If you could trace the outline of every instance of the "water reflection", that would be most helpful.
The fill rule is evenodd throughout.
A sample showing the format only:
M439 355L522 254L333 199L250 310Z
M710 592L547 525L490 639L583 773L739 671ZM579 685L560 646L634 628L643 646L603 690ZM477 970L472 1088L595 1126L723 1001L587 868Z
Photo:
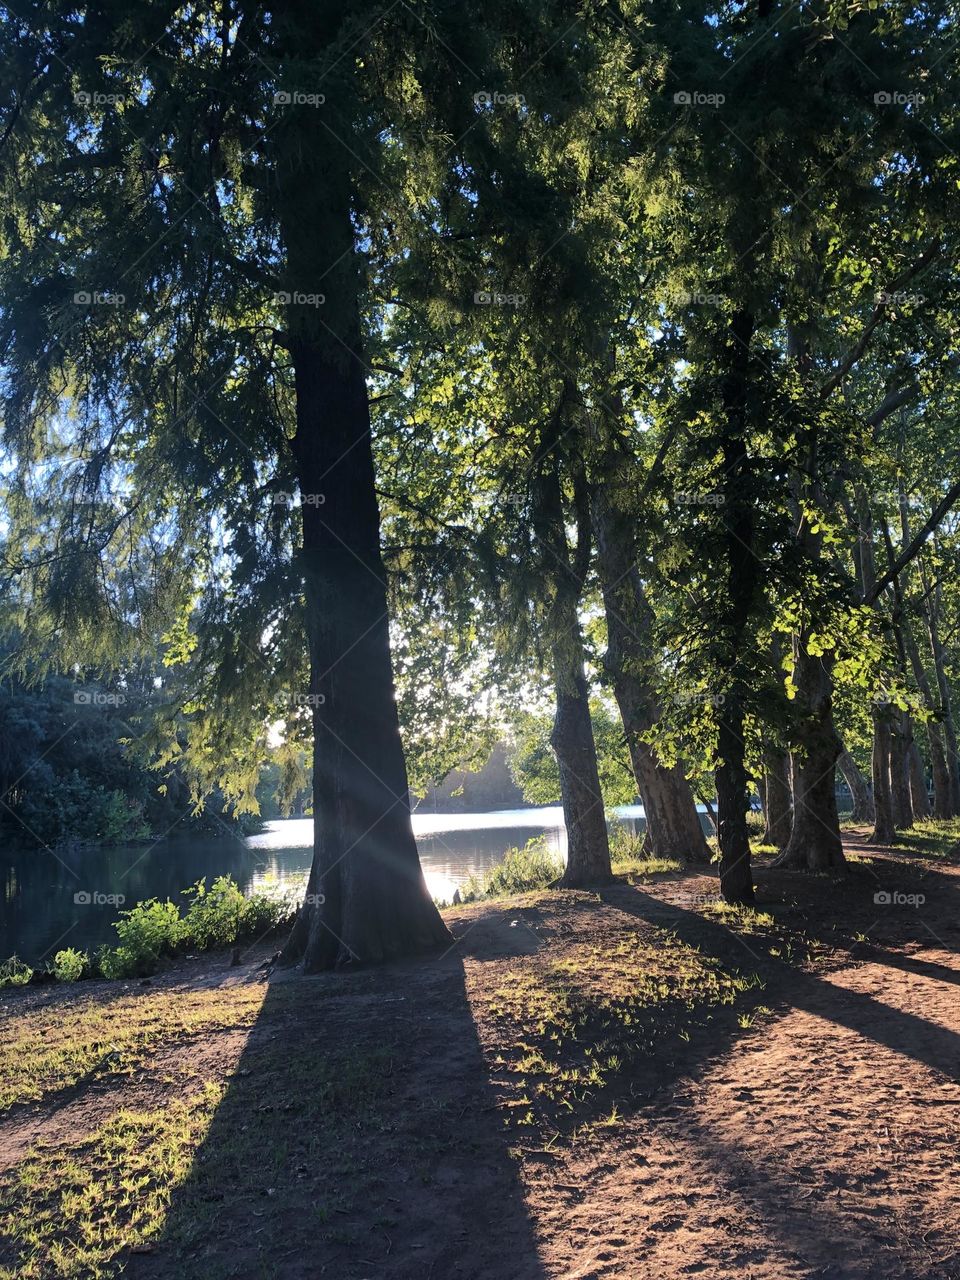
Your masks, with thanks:
M119 912L148 897L169 898L185 906L179 892L202 878L231 874L246 892L269 887L292 892L306 879L312 854L312 820L290 819L270 822L263 834L245 840L237 837L161 841L156 844L80 850L56 855L42 850L8 850L0 853L0 959L16 953L34 966L64 947L91 949L117 940L113 926ZM557 806L470 814L415 813L414 827L426 880L435 897L449 900L458 885L498 862L506 850L542 833L551 847L565 856L566 846L561 809ZM643 808L633 806L618 811L618 818L642 826Z

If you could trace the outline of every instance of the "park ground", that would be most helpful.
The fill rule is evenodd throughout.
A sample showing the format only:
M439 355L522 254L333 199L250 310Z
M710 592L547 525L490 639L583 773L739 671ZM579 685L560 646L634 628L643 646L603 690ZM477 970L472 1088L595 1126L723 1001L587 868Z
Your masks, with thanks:
M713 874L626 874L598 893L545 891L448 910L455 943L445 955L375 970L310 977L270 971L265 945L232 966L230 954L184 962L146 982L96 982L4 992L0 1014L0 1274L3 1280L124 1275L152 1280L328 1276L333 1280L591 1280L595 1277L942 1280L960 1277L960 826L910 834L896 848L872 848L858 831L847 832L848 874L818 877L757 866L758 910L723 909Z

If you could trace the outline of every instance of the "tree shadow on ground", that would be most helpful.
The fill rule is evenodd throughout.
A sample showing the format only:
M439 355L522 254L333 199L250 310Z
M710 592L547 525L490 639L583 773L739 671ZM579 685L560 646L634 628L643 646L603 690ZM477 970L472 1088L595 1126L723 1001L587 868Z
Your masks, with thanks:
M726 965L737 958L737 947L746 947L758 962L758 971L766 982L769 997L835 1022L954 1079L960 1059L960 1035L912 1013L886 1005L864 993L846 988L840 989L809 970L802 970L758 949L755 938L741 938L734 930L675 904L666 905L635 887L621 887L603 894L604 900L639 918L663 926L667 921L675 935Z
M144 1253L128 1255L124 1275L139 1278L297 1280L327 1275L334 1280L449 1280L540 1280L544 1275L514 1162L510 1158L465 991L462 962L455 953L375 970L311 977L281 972L269 984L261 1011L184 1183L174 1193L161 1238Z

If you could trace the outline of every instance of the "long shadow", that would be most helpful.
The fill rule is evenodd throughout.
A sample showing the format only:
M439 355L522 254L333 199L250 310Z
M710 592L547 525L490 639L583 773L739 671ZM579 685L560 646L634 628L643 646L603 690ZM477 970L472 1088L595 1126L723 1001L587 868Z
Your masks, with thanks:
M448 1280L543 1280L543 1269L474 1025L459 957L454 954L347 975L279 974L269 985L263 1006L187 1176L172 1198L162 1236L146 1253L131 1252L124 1260L124 1276L156 1280L297 1279L326 1276L340 1280Z
M835 1022L952 1078L956 1078L960 1054L960 1035L914 1014L888 1006L864 993L834 986L812 973L802 971L773 957L755 953L760 963L760 972L777 982L777 992L793 1006ZM629 914L660 925L669 917L672 929L684 940L725 963L736 957L738 944L752 951L749 943L724 926L675 904L666 905L632 886L624 886L603 893L604 900Z

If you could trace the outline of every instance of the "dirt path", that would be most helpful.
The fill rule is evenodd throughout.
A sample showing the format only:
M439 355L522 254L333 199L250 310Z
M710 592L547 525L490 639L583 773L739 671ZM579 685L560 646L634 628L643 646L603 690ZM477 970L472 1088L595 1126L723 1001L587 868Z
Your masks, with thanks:
M59 1124L68 1117L74 1144L114 1106L161 1105L184 1087L187 1058L197 1079L223 1078L228 1086L186 1181L172 1193L160 1236L115 1256L125 1276L335 1278L342 1280L587 1280L604 1277L902 1280L960 1279L960 868L871 849L842 881L759 870L760 919L736 920L714 911L715 880L699 875L576 895L542 894L464 909L450 916L458 946L438 961L352 975L272 980L248 1032L227 1016L220 1034L152 1046L147 1069L11 1113L7 1131L14 1170L27 1138L57 1145Z

